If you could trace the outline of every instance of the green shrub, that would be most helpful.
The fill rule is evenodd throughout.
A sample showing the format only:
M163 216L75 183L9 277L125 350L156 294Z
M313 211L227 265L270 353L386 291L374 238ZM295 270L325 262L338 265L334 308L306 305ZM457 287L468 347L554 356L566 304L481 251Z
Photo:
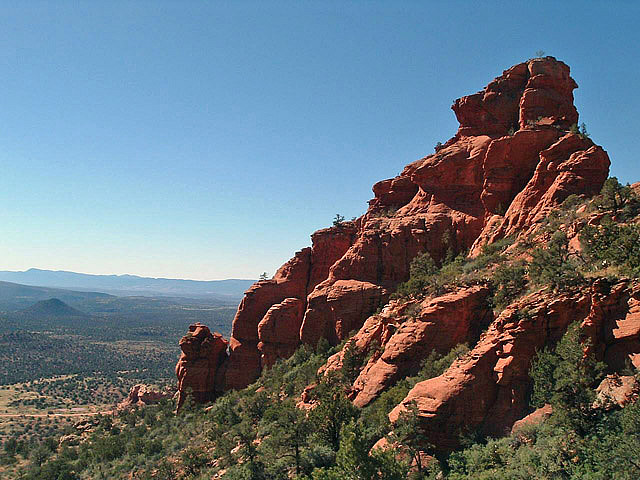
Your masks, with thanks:
M494 300L494 304L501 309L514 301L525 289L527 285L526 272L526 264L521 261L510 264L506 264L500 265L495 269L492 280L495 287Z
M181 454L182 465L188 475L196 475L208 464L208 459L204 451L198 448L194 447L189 447L183 451L182 456Z
M545 248L541 247L536 248L532 253L533 258L529 266L529 275L532 282L538 285L549 286L555 291L561 291L577 285L581 283L583 278L578 270L576 262L570 255L568 248L568 240L565 233L561 231L557 231L552 236Z
M610 219L605 217L598 226L587 225L582 230L579 237L584 254L588 257L592 266L596 270L610 266L617 266L622 268L623 273L636 276L640 275L640 228L637 224L625 225L617 224Z
M343 348L343 353L341 373L345 383L348 385L354 384L353 383L359 375L364 363L365 357L366 357L365 352L359 352L354 341L348 341Z
M603 185L600 195L594 198L594 204L599 211L612 213L614 215L622 214L622 219L631 218L638 214L640 207L640 200L633 190L628 184L625 186L621 185L616 177L612 177L607 179Z
M590 137L590 134L587 132L586 125L583 121L580 126L580 131L579 136L580 134L581 138L586 139Z
M571 428L582 435L586 434L593 426L598 413L594 406L595 394L594 390L604 371L604 365L596 361L592 353L585 355L585 349L590 341L581 341L580 325L577 321L569 327L553 352L547 349L540 351L531 366L530 375L533 381L533 391L531 402L534 407L539 407L547 403L552 404L554 420L564 426Z
M431 255L427 252L415 257L410 264L410 275L409 280L399 285L397 292L401 295L416 295L422 293L427 287L431 287L435 282L435 277L439 270Z

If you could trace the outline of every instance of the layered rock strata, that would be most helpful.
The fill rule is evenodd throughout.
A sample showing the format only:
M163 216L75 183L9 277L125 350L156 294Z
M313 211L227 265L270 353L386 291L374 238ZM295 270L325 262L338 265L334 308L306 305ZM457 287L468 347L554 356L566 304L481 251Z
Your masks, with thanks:
M637 362L640 354L640 317L638 313L638 294L639 284L622 281L611 286L603 281L597 281L590 287L570 293L552 295L543 291L534 293L507 307L492 324L473 349L466 356L455 361L443 375L416 384L406 397L388 416L393 423L412 401L417 405L422 429L432 443L442 450L451 450L458 447L461 433L476 431L495 437L508 433L516 421L524 417L528 408L527 394L531 386L529 371L537 351L546 345L553 345L560 339L570 323L581 322L582 331L590 337L597 357L606 360L612 369L623 361Z
M333 345L346 337L351 330L360 328L368 317L388 300L389 295L399 283L408 279L410 262L417 255L428 251L437 262L451 251L455 253L471 248L474 255L485 245L507 236L530 230L553 208L571 194L592 194L597 192L608 175L609 160L605 151L587 138L571 132L578 119L572 92L577 86L565 64L551 57L533 59L508 69L480 92L456 100L452 107L460 125L457 133L433 154L407 165L399 176L376 183L367 213L355 221L319 231L312 235L312 247L301 250L270 280L258 282L246 294L234 319L229 362L225 377L225 388L242 388L256 379L262 369L271 365L276 359L289 356L302 341L312 345L325 337Z
M352 386L349 396L357 407L364 407L377 398L381 393L400 379L418 373L422 361L434 351L440 354L445 354L458 344L473 342L478 339L482 330L488 326L493 319L493 313L488 304L489 288L479 285L466 288L433 298L429 297L423 300L393 301L379 314L369 317L361 328L348 342L352 343L357 354L370 357ZM322 367L320 373L341 369L344 349L328 359L326 365Z

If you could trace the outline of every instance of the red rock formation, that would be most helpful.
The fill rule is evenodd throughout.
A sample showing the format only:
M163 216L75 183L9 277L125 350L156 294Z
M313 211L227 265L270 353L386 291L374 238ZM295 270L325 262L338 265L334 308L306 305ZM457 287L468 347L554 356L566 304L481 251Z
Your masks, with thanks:
M366 355L370 353L370 349L376 347L379 349L384 347L397 329L399 324L408 318L411 313L419 308L419 300L400 301L396 300L391 300L379 314L375 314L369 317L357 333L346 342L355 346L355 352L360 355ZM345 350L343 349L327 359L327 363L320 368L319 373L324 374L341 369L342 367ZM372 358L379 358L379 353L376 353Z
M141 384L137 384L131 388L127 397L117 405L117 409L120 410L140 406L144 406L154 404L173 395L171 392L164 392L158 391L147 385Z
M526 427L531 426L535 426L540 424L544 422L550 417L553 412L552 406L546 403L544 406L537 409L535 411L514 423L511 430L511 434L516 433Z
M335 345L353 329L360 328L366 319L384 303L398 284L408 278L411 260L418 254L428 251L437 262L449 251L460 252L473 246L473 252L478 254L482 245L534 227L540 219L572 193L592 194L598 191L608 174L609 161L606 152L589 140L568 132L578 119L571 92L577 87L565 64L549 57L530 60L508 69L479 93L458 99L452 107L460 123L459 131L433 154L407 165L399 176L375 184L367 213L356 221L316 232L312 237L313 246L297 253L271 280L258 282L246 294L234 319L230 358L226 375L226 388L242 388L256 379L262 368L270 366L278 358L287 357L301 341L312 344L324 337Z
M558 207L570 194L580 194L591 196L598 193L607 177L610 163L608 156L602 148L595 145L588 139L576 134L567 134L539 154L540 159L533 176L525 187L515 198L507 210L503 219L496 224L487 225L472 249L473 254L479 253L481 245L512 235L529 235L553 209Z
M304 300L297 298L287 298L280 303L273 305L264 316L258 325L258 336L260 340L258 344L258 349L262 354L262 359L263 365L268 366L272 365L278 358L287 357L293 354L300 343L300 330L304 309Z
M182 406L190 390L195 401L199 403L205 403L214 399L216 394L220 390L217 386L217 375L222 364L226 358L227 342L219 333L211 333L207 326L197 323L189 326L189 331L180 341L180 346L182 353L176 367L176 374L178 378L178 409Z
M329 267L344 254L353 242L357 225L353 222L345 222L337 226L317 231L312 236L313 245L296 253L294 257L282 266L272 279L257 282L245 294L234 319L230 344L230 356L225 377L225 387L230 390L243 388L257 379L262 368L270 366L279 358L285 358L292 354L300 343L300 331L308 293L328 275Z
M571 322L581 321L584 334L591 336L596 355L607 360L612 368L617 368L618 354L622 358L635 359L640 353L638 338L640 319L636 314L640 285L622 281L610 287L598 280L593 286L571 294L534 293L509 306L493 323L474 348L466 357L458 360L441 376L418 383L392 412L389 417L393 423L410 402L415 401L419 409L422 427L433 443L444 450L457 448L460 433L477 429L488 435L499 436L509 432L514 422L525 415L528 408L526 394L531 384L528 373L536 351L546 345L557 342Z
M634 376L630 375L622 376L615 374L610 374L600 384L596 390L596 400L593 406L602 408L609 410L617 407L621 408L637 400L640 393L640 385Z
M582 324L582 329L590 338L592 347L598 359L604 361L614 370L621 371L631 364L636 368L640 368L640 284L622 281L610 286L605 280L599 280L594 285L594 295L592 307L589 315Z
M531 381L528 374L531 362L538 349L561 338L569 324L576 319L584 319L589 312L590 297L585 294L551 296L538 292L527 297L506 309L492 324L469 354L455 362L443 375L416 384L406 397L390 414L389 418L394 423L409 402L415 401L418 407L422 427L432 443L445 450L457 447L461 433L478 429L491 436L500 436L508 432L515 421L523 417L528 407L526 393ZM522 311L530 312L525 316L521 315Z
M435 298L428 298L416 306L416 311L397 327L382 346L381 353L370 360L354 383L352 395L355 406L364 407L400 378L417 373L421 363L433 350L443 355L460 343L465 343L479 336L482 329L493 320L493 313L488 306L487 300L489 289L483 286L474 286Z
M308 307L306 311L300 332L301 340L314 346L322 338L328 339L330 343L335 344L348 336L348 334L362 325L362 320L386 302L388 295L384 289L372 283L352 280L337 280L333 284L316 288L308 297Z

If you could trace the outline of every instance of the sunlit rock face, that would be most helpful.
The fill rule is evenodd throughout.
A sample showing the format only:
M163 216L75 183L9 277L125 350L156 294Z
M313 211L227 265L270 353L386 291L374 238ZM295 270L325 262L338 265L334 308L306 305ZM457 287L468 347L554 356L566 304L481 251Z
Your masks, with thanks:
M417 404L422 428L432 443L442 450L458 448L461 432L473 430L495 437L509 433L516 421L524 418L528 410L527 394L532 382L529 376L532 360L542 347L555 344L573 322L579 322L583 333L589 337L589 343L597 359L606 362L611 369L622 369L627 361L638 368L640 356L640 317L639 313L640 283L624 280L612 285L599 281L570 293L557 294L541 291L528 295L505 309L467 355L455 361L447 371L440 376L418 383L388 416L393 423L412 402ZM637 396L638 388L632 378L610 376L598 387L599 401L606 404L603 398L622 406ZM524 422L539 421L545 411Z
M323 337L334 345L365 324L365 320L385 305L398 284L408 279L410 263L418 254L429 252L437 262L450 251L455 253L470 249L472 255L478 254L483 246L507 236L525 234L571 194L591 195L599 191L609 172L609 159L606 152L590 140L572 132L572 126L578 122L578 114L573 102L573 90L577 87L567 65L551 57L533 59L510 68L479 92L456 100L452 107L460 125L454 137L436 148L436 152L407 165L398 176L376 183L373 187L374 196L364 216L313 233L311 247L297 252L271 279L258 282L247 291L234 318L229 356L221 383L226 390L243 388L257 379L262 369L270 366L279 358L287 358L302 343L314 345ZM358 403L367 404L364 392L371 391L363 382L356 397ZM371 376L380 379L398 374L379 371Z

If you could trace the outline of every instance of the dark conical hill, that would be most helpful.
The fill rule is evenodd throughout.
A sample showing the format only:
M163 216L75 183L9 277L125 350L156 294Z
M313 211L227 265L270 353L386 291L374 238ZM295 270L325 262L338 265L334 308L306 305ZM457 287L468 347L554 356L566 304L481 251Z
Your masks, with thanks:
M25 309L21 312L33 315L37 315L56 316L60 317L67 316L89 316L86 314L70 306L64 302L56 298L49 299L40 301Z

